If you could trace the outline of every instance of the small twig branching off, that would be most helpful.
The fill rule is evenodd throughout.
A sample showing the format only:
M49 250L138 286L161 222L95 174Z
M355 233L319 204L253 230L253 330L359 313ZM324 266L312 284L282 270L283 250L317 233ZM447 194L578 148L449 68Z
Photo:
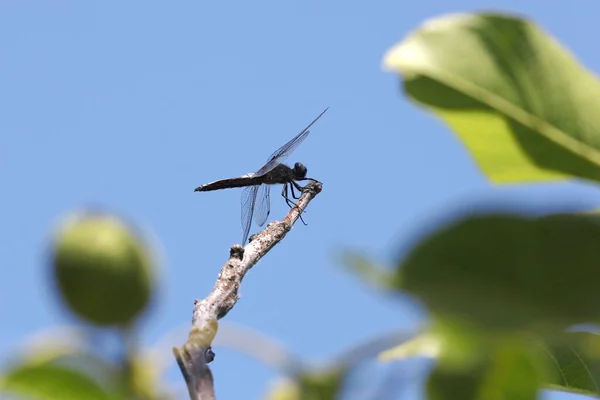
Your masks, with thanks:
M271 222L263 231L255 235L246 247L237 244L232 246L230 250L230 257L224 265L210 294L204 300L196 300L193 312L192 325L187 342L181 348L173 347L173 352L182 373L192 400L211 400L215 398L212 372L208 366L214 357L211 347L212 342L216 335L218 327L218 320L224 317L234 306L239 298L238 292L242 281L247 272L272 248L283 239L314 197L322 190L322 184L317 181L311 181L305 187L299 200L283 220Z

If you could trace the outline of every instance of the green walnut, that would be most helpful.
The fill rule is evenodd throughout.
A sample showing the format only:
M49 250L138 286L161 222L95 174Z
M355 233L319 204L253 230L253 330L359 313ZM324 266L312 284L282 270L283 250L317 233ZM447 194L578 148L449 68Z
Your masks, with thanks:
M126 326L132 324L149 303L153 287L153 272L149 255L142 242L124 222L112 215L84 214L68 219L58 231L54 246L53 273L63 299L74 313L83 319L100 326Z

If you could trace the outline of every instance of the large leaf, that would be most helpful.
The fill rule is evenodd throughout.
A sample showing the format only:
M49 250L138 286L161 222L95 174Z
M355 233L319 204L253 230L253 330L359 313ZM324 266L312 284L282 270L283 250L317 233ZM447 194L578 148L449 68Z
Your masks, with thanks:
M265 400L333 400L338 398L343 386L346 373L343 369L333 369L331 370L317 370L313 371L307 370L299 374L293 379L287 378L276 382L264 397Z
M530 218L503 213L467 217L443 227L418 244L401 262L397 272L396 286L420 299L434 315L487 330L509 331L528 329L557 331L573 324L600 321L600 291L597 286L600 281L600 224L586 214L553 215L540 218Z
M543 360L554 369L554 373L551 375L552 379L545 382L546 386L552 389L595 396L600 398L600 336L589 332L570 332L556 337L551 341L541 342L538 357Z
M568 332L549 338L536 340L532 338L529 343L534 352L537 359L549 367L549 373L544 376L541 382L542 386L549 389L600 397L600 336L589 332ZM441 354L448 353L448 347L452 349L457 345L446 335L439 331L428 330L413 339L379 354L379 359L384 362L399 361L414 357L420 357L437 358ZM464 377L464 371L458 371L457 374Z
M429 377L427 384L427 391L429 400L487 400L491 399L504 400L531 400L536 399L543 370L541 363L532 356L529 351L518 345L508 345L504 344L493 348L478 364L462 370L445 368L443 364L438 364Z
M47 400L107 400L112 399L93 379L79 371L51 363L35 364L22 365L13 369L0 378L0 393L4 393L21 396L26 399Z
M388 52L384 60L385 67L402 74L405 91L411 98L440 116L458 135L465 144L483 171L493 182L500 183L558 179L571 176L600 181L600 99L597 95L600 91L600 82L552 38L534 24L526 20L506 15L482 13L448 15L428 21Z

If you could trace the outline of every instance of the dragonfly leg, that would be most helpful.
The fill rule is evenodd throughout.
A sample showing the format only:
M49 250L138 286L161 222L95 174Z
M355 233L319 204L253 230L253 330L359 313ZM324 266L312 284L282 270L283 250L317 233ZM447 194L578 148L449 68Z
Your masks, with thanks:
M292 197L296 198L294 199L299 199L300 197L301 196L295 197L294 186L298 191L302 192L306 187L307 186L302 186L297 183L297 182L292 180L290 183L292 184L291 189L292 193ZM306 227L307 224L303 219L301 214L300 218L302 222ZM311 178L305 178L301 180L306 180L315 181L317 181ZM303 211L304 214L307 211Z
M294 187L296 186L292 185L290 187L292 195L292 199L293 198L297 200L301 197L298 195L297 197L296 194L294 190Z
M306 226L307 226L307 223L303 220L302 215L301 213L300 216L299 216L302 223ZM303 212L305 212L304 210Z
M307 181L316 182L318 183L319 181L313 178L308 177L304 177L306 178L296 179L298 181Z
M290 182L293 186L292 189L292 194L295 199L299 199L299 197L295 197L294 189L293 187L295 187L298 191L302 192L306 188L306 184L305 186L301 186L297 181L303 181L320 182L315 179L306 177L307 178L303 178L290 181Z
M305 186L303 186L299 185L296 181L291 181L292 185L298 190L301 192L305 189Z
M282 198L283 196L286 201L286 204L291 208L292 208L297 205L296 204L296 203L291 200L290 199L288 193L288 184L284 184L282 190L282 194L281 192Z
M288 184L284 184L283 187L281 195L283 196L286 201L287 205L291 208L292 208L298 205L288 197ZM302 223L306 226L307 224L303 219L301 214L300 213L300 218ZM296 199L298 198L294 197L293 187L294 186L290 187L292 192L292 196ZM307 211L303 211L303 213L305 212Z

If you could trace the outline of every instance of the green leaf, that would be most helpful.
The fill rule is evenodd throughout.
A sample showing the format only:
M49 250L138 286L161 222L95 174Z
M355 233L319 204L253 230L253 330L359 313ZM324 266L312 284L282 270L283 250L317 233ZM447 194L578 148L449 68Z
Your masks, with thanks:
M13 386L20 381L23 374L37 374L45 377L46 371L55 369L73 371L87 379L92 376L96 385L112 393L116 393L122 383L120 376L122 372L119 366L89 351L86 343L85 330L77 326L64 326L47 329L36 333L24 339L22 344L8 362L7 372L0 374L0 393L4 390L22 390Z
M347 252L342 253L342 265L359 278L365 283L380 289L389 289L393 277L392 272L379 266L369 258L357 252L345 251Z
M327 370L316 369L312 371L308 370L301 372L293 379L287 378L276 382L264 397L265 400L333 400L339 398L339 393L342 387L346 372L343 368L335 368Z
M443 340L435 333L430 331L426 331L397 346L382 352L378 355L378 360L385 362L401 360L419 356L424 357L435 358L440 354L443 344Z
M107 400L112 399L92 378L76 370L50 363L42 364L22 365L8 372L0 380L0 393L8 393L33 399L42 400Z
M560 214L537 218L530 218L504 213L497 213L489 215L469 216L441 228L419 243L404 259L397 270L396 287L415 296L423 302L435 316L456 321L485 330L511 331L525 329L554 332L575 324L600 321L600 292L597 287L600 280L600 225L586 214Z
M344 379L346 375L346 370L342 368L338 368L327 371L307 372L301 375L299 381L302 395L301 399L312 400L333 400L337 398L342 387Z
M568 332L542 344L538 353L538 357L554 369L551 379L546 380L545 384L548 388L561 391L591 395L600 397L600 336L589 332Z
M426 22L401 42L389 50L384 59L384 66L402 75L404 88L409 97L441 117L459 136L485 174L495 183L503 183L560 179L573 176L596 181L600 180L600 135L597 128L600 124L600 99L596 95L600 90L600 82L555 40L530 21L508 15L486 13L446 15Z
M538 361L545 364L548 371L544 376L541 383L545 388L553 390L594 396L600 398L600 336L589 332L568 332L557 334L552 337L540 338L530 338L528 343ZM447 329L436 330L430 329L413 339L379 354L379 360L383 362L392 362L422 356L433 358L442 358L447 367L449 365L447 355L461 347L466 348L456 341L457 334L449 334ZM459 372L459 379L475 379L464 376L464 372ZM471 347L470 351L480 353L481 347ZM493 341L486 341L485 348L493 347ZM473 336L466 335L464 339L473 342ZM461 330L461 335L465 336L465 331Z
M520 400L532 400L536 398L540 383L540 378L543 372L543 367L523 346L502 344L495 347L480 362L465 369L448 368L439 363L429 376L427 384L427 393L430 400Z
M262 398L265 400L301 400L301 390L299 384L295 381L291 379L287 378L283 378L273 383L267 392Z

